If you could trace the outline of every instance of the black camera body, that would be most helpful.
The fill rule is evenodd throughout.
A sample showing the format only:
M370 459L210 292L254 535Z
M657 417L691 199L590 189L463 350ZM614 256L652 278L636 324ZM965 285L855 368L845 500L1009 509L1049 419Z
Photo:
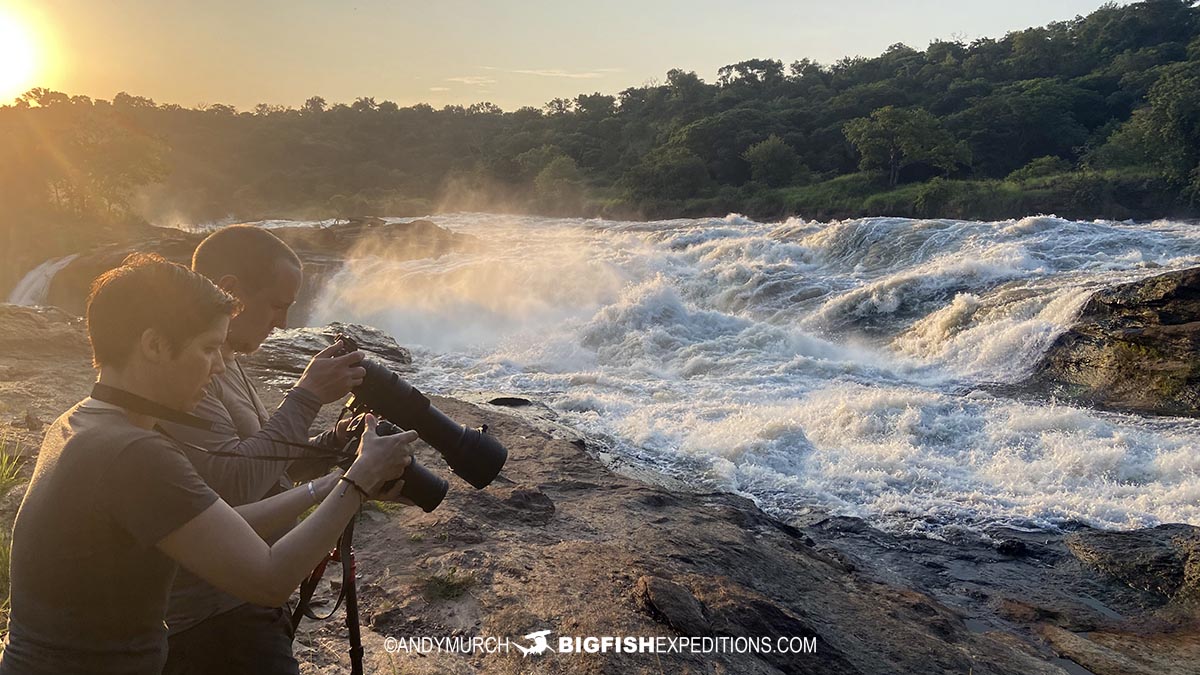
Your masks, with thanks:
M484 488L496 478L507 459L507 449L494 437L487 434L487 426L472 430L453 421L432 404L426 396L385 366L365 358L360 365L367 371L363 382L353 390L345 409L355 416L369 411L381 419L375 431L382 436L415 429L423 440L441 454L453 472L478 489ZM407 468L401 478L405 483L400 494L428 512L438 508L448 489L448 482L414 461ZM344 354L358 349L356 340L339 333L335 339L343 344ZM364 429L352 426L350 431L356 442Z

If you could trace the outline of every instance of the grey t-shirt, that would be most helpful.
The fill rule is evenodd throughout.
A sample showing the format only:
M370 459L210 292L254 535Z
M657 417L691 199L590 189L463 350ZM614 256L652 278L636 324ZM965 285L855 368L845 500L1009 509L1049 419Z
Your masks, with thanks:
M324 444L330 436L308 439L308 431L322 404L316 396L302 389L290 389L277 410L269 416L249 379L235 359L228 359L225 373L214 377L194 414L214 423L213 431L208 431L167 423L161 425L170 435L185 444L185 451L204 480L227 502L235 507L260 500L289 486L286 470L307 462L277 461L265 457L299 457L312 453L280 442ZM214 588L186 570L180 570L171 592L167 620L171 633L175 634L193 627L204 620L231 610L246 603ZM321 460L322 471L332 464L329 460Z
M11 564L11 610L8 643L0 663L0 675L84 673L159 674L166 655L165 605L177 564L156 548L157 542L207 509L218 499L176 444L154 431L134 426L123 409L86 398L48 428L31 480L14 525Z

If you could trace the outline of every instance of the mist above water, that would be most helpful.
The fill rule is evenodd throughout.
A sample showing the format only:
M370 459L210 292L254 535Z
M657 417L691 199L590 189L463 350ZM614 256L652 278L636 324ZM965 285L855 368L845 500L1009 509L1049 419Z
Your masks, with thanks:
M815 507L874 519L887 528L936 532L946 527L992 524L1049 527L1071 520L1121 528L1200 519L1200 422L1175 419L1144 419L1048 403L1020 402L987 394L987 385L1020 381L1096 288L1200 264L1200 234L1179 223L1138 225L1041 217L995 223L877 218L821 223L793 220L768 225L741 218L631 222L461 214L431 217L439 226L477 236L481 245L435 259L396 262L374 256L356 258L324 289L311 323L335 320L374 324L416 351L414 384L430 392L496 391L538 399L560 412L564 422L605 441L619 456L696 484L743 493L784 518Z

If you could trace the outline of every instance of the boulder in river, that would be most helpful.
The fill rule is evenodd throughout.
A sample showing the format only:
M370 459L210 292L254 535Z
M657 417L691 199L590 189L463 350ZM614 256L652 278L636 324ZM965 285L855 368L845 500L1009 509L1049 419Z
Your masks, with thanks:
M1098 291L1086 303L1075 325L1055 341L1029 378L1020 387L1026 391L1063 397L1086 405L1145 414L1197 416L1200 409L1200 358L1196 358L1200 344L1200 267L1168 273Z

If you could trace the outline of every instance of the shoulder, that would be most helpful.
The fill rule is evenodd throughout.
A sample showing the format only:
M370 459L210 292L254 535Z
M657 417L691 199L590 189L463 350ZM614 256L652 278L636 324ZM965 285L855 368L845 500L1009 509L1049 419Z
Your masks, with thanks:
M136 439L119 449L112 457L106 468L106 478L112 485L135 491L148 491L156 494L170 486L181 487L189 491L209 492L208 487L193 465L180 445L162 435L156 435Z
M73 445L85 444L102 446L106 448L119 448L144 439L162 438L158 432L134 425L122 409L88 399L85 399L58 418L48 432L52 431L65 441L70 440Z
M132 461L163 466L170 466L174 465L191 467L183 448L177 443L157 432L151 431L149 436L143 436L133 439L117 452L114 461L119 463Z

